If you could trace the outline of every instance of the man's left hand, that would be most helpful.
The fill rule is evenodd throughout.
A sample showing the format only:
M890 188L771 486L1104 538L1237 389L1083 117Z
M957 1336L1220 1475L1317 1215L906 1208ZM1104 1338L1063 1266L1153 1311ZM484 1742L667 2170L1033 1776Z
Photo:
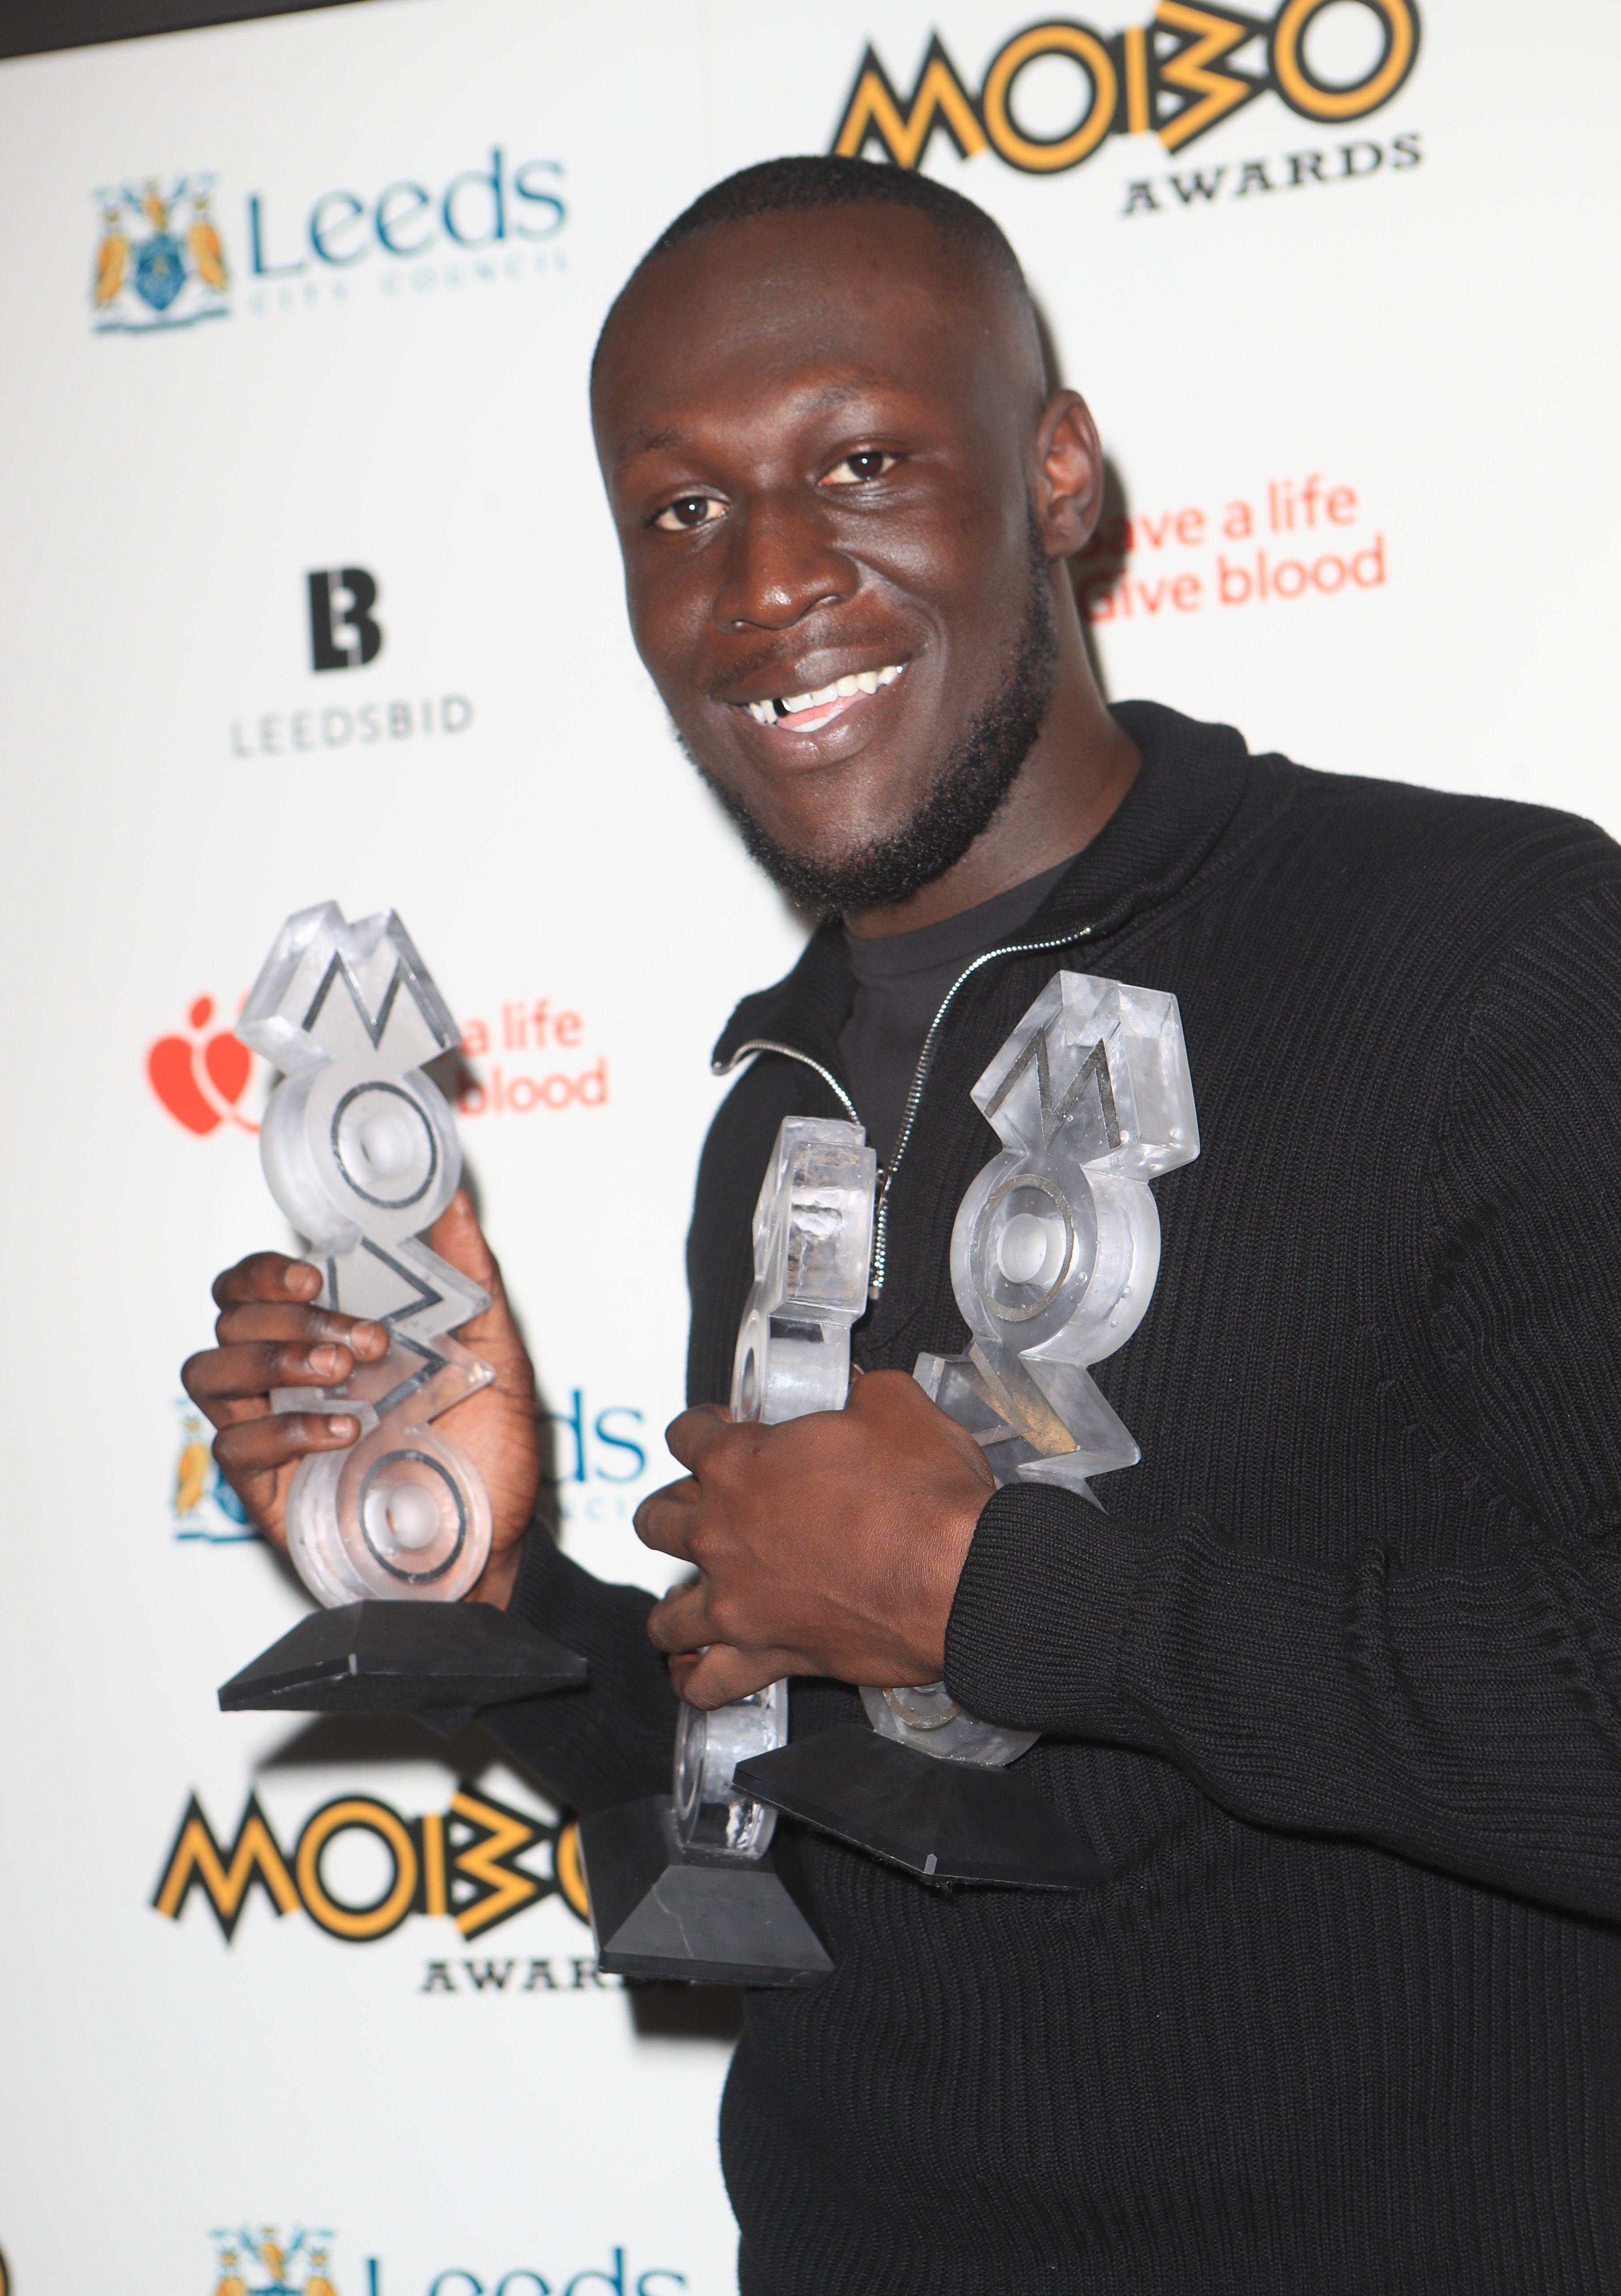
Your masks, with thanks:
M981 1447L904 1373L854 1374L846 1407L772 1425L735 1422L718 1406L687 1410L667 1431L669 1449L690 1473L643 1501L634 1521L644 1544L695 1566L698 1580L673 1591L653 1609L648 1629L655 1646L670 1654L675 1687L691 1704L709 1710L791 1674L827 1676L852 1683L889 1686L934 1683L943 1676L946 1622L976 1521L996 1483Z

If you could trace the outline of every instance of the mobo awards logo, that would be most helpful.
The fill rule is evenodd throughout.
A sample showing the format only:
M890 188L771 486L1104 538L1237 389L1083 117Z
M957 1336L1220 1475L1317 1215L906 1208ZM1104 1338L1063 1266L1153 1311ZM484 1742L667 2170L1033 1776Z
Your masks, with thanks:
M220 235L210 209L211 173L104 188L96 193L103 228L95 249L91 297L95 332L142 332L182 326L229 313L229 274Z
M325 1934L348 1943L369 1943L391 1934L413 1914L449 1917L465 1939L482 1935L546 1897L560 1896L581 1919L588 1919L574 1825L546 1824L463 1780L444 1809L408 1818L370 1794L344 1793L323 1804L305 1821L290 1857L282 1848L255 1793L250 1793L233 1840L225 1844L217 1837L195 1792L191 1795L152 1901L158 1913L177 1922L194 1890L206 1898L227 1943L233 1940L251 1891L257 1888L279 1917L302 1910ZM381 1885L370 1899L345 1898L325 1867L329 1852L345 1835L366 1837L380 1852ZM553 1872L546 1877L531 1873L515 1861L537 1844L550 1848Z
M1074 20L1042 20L1013 34L992 58L977 92L971 91L934 32L910 93L901 96L871 44L862 59L831 148L841 156L879 155L907 169L918 168L937 129L967 159L989 150L1020 172L1044 176L1073 169L1092 156L1110 135L1156 134L1169 152L1189 144L1256 99L1270 93L1312 123L1338 125L1362 119L1389 101L1407 79L1418 55L1420 23L1412 0L1284 0L1271 19L1175 0L1160 0L1151 20L1107 37ZM1071 117L1049 134L1021 122L1017 104L1021 78L1036 65L1055 59L1079 73L1078 99ZM1373 50L1353 63L1350 78L1333 76L1311 39L1317 20L1329 7L1368 19Z

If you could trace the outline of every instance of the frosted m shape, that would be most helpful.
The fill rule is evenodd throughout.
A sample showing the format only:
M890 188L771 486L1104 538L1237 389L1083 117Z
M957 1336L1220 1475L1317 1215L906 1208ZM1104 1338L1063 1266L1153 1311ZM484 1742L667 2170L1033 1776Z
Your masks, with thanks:
M447 1334L489 1305L489 1297L416 1239L448 1205L460 1178L460 1155L449 1108L422 1064L459 1045L459 1030L404 927L391 911L349 924L334 903L296 913L284 926L245 1004L236 1033L281 1070L259 1135L263 1168L275 1200L323 1267L322 1304L383 1324L391 1341L387 1355L333 1389L275 1390L274 1409L350 1414L360 1420L360 1440L348 1450L305 1458L292 1480L287 1513L290 1553L308 1586L328 1606L367 1596L458 1600L481 1574L490 1546L490 1505L478 1472L460 1451L432 1432L428 1422L495 1375Z

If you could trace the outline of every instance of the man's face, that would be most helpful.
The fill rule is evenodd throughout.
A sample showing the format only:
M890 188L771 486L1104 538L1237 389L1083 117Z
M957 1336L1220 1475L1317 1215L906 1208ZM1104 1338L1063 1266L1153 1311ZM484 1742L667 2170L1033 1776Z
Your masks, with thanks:
M594 408L597 443L623 554L632 633L684 742L711 781L778 849L827 865L903 833L967 727L992 710L1030 627L1032 587L1030 499L1041 383L1016 298L993 274L944 258L926 217L895 205L866 204L758 218L698 235L652 266L615 315L599 363Z

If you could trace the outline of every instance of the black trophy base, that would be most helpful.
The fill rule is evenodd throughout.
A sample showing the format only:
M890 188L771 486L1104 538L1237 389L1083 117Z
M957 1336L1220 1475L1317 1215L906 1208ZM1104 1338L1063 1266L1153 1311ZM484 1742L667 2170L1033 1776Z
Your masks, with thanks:
M487 1605L367 1600L309 1615L218 1690L221 1710L358 1714L412 1714L448 1735L478 1710L585 1683L587 1661L507 1611Z
M687 1850L676 1835L668 1798L654 1797L597 1813L580 1821L580 1843L599 1965L605 1972L629 1977L753 1987L804 1988L820 1982L834 1964L767 1857L748 1865Z
M1075 1833L1054 1805L1009 1772L925 1756L857 1724L810 1736L737 1764L736 1782L780 1812L929 1881L1074 1890L1095 1887L1107 1878L1106 1869L1090 1843Z

